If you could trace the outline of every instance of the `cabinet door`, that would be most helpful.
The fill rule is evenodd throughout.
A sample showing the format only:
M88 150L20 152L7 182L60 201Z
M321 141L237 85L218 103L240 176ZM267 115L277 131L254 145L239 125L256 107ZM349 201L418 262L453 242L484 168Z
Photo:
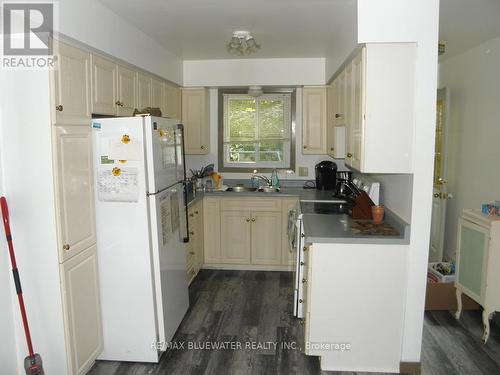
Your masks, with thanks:
M346 74L345 70L339 74L335 81L336 89L337 93L336 110L334 113L335 122L335 126L342 126L346 124L346 119L347 115L346 110Z
M352 91L351 96L352 100L351 105L352 109L350 113L350 125L349 129L350 133L349 137L351 154L350 161L350 165L354 168L361 170L363 147L362 143L363 139L363 108L364 106L363 93L364 71L363 56L364 50L354 58L352 62L352 87L351 85Z
M477 302L483 305L484 299L484 295L486 275L486 268L488 255L489 241L490 234L488 229L477 225L465 220L460 219L459 223L458 242L457 265L457 284L467 292L467 294Z
M167 82L165 84L165 101L164 105L165 111L165 116L175 119L180 121L182 116L181 103L181 90L177 87Z
M335 81L327 88L327 150L327 154L331 156L331 157L335 157L335 114L337 110L337 82Z
M353 90L352 83L352 64L349 64L345 69L344 106L345 117L346 135L346 145L347 151L346 156L345 163L350 166L352 165L352 158L353 154L351 137L352 133L352 120L353 116L352 109L352 94Z
M221 211L221 263L246 264L250 264L251 244L251 232L250 228L251 224L251 216L250 211Z
M284 198L282 204L282 249L281 264L286 266L293 265L294 261L294 255L290 251L289 247L288 234L288 217L290 211L296 208L298 202L298 198Z
M94 245L59 266L62 280L62 291L65 320L70 373L75 374L85 374L93 364L98 355L102 352L103 345L98 274L96 247Z
M117 85L118 97L117 116L132 116L134 111L137 107L137 100L136 96L137 92L137 75L135 71L129 69L119 65L117 68Z
M208 92L204 89L184 89L182 92L182 121L185 127L185 150L186 154L207 154L209 151L209 129L208 106Z
M303 90L303 121L302 132L303 154L326 154L326 87L305 87Z
M155 108L159 108L162 112L162 116L165 116L166 112L164 105L165 102L164 97L164 89L163 82L159 80L155 79L151 79L151 107Z
M251 225L251 264L270 265L274 265L281 264L282 234L282 216L281 212L252 212Z
M90 98L90 53L83 51L60 42L57 43L58 53L56 68L52 74L54 91L53 116L52 118L54 123L67 124L79 124L89 122L91 117Z
M92 92L92 113L106 115L115 115L117 110L116 80L117 74L116 76L117 65L111 61L96 55L92 55L92 81L93 85Z
M55 182L57 218L58 233L60 242L59 255L60 261L63 262L76 255L96 242L92 162L91 143L91 129L89 125L59 125L54 127L53 133L54 145L54 161L56 165Z
M144 74L139 73L137 78L138 82L138 109L141 110L147 107L151 107L151 78Z
M195 269L197 273L203 264L204 253L203 244L204 240L203 219L203 207L201 201L196 204L193 211L195 219L195 225L194 229L197 236L196 241L194 245L195 259Z
M203 201L203 216L204 238L204 263L221 263L221 227L220 198L215 198L205 197Z

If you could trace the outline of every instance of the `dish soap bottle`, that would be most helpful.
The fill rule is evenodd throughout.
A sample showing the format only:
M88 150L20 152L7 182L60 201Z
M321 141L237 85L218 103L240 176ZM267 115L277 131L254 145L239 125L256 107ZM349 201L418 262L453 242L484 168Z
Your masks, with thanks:
M280 183L278 173L276 169L274 169L271 176L271 183L272 187L277 188L281 187L280 186Z

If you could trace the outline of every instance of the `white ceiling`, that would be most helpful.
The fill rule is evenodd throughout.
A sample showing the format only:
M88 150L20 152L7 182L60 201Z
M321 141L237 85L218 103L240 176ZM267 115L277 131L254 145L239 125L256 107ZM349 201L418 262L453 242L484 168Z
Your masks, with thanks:
M225 45L235 30L249 30L262 47L260 51L248 57L253 58L325 57L339 45L345 44L346 39L355 41L356 25L356 0L140 0L98 0L103 4L120 16L124 18L169 50L185 60L214 59L235 58L226 51Z
M446 52L441 58L446 59L469 49L487 40L500 36L500 0L441 0L440 5L440 27L439 34L440 40L446 41Z

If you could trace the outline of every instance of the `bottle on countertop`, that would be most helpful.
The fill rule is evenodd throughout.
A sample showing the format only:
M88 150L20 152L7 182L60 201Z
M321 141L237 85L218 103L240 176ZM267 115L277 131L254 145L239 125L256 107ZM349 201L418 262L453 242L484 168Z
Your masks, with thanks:
M271 176L271 183L272 187L277 188L281 187L280 186L280 182L278 173L276 169L274 169Z

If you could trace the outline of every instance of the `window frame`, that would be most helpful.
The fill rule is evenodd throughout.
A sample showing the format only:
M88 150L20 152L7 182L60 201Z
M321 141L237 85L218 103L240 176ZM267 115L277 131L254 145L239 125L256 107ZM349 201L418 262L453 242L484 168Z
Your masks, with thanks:
M290 94L290 145L289 149L290 155L290 166L281 168L269 167L263 167L250 164L248 167L242 166L230 166L226 165L225 155L224 138L224 94L239 95L248 95L248 87L240 87L236 88L218 88L218 168L220 172L243 173L253 172L256 168L260 172L271 172L275 169L286 169L295 170L296 157L295 156L296 152L295 148L296 142L295 137L296 115L296 89L292 87L263 87L263 94Z

